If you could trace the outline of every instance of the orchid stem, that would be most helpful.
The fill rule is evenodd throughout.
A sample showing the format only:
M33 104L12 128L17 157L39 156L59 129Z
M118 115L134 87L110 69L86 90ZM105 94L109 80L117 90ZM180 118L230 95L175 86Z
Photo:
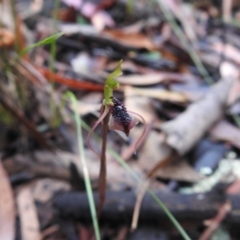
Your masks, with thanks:
M107 174L106 163L106 152L107 142L108 126L110 115L110 111L107 111L107 113L103 120L103 125L102 140L101 159L100 164L99 183L99 200L98 213L98 217L99 217L102 210L105 198L106 186L106 178Z
M95 153L100 160L101 160L101 158L99 154L94 150L90 142L91 137L93 133L97 126L101 123L108 113L109 111L106 107L104 111L102 114L94 125L89 132L88 136L87 137L87 144L90 149Z

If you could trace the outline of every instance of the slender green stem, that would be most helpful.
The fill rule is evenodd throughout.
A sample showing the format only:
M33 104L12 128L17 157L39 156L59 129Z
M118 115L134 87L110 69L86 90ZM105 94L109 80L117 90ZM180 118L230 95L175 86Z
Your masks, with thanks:
M52 124L53 126L57 125L54 123L57 122L55 118L56 114L56 106L54 100L54 83L52 80L51 84L52 85L51 90L50 107L51 112L52 116ZM49 67L51 72L54 72L54 67L56 55L56 40L53 40L51 43L50 54L50 58ZM55 0L54 5L53 23L53 33L55 33L57 29L57 15L59 10L60 0ZM49 79L51 80L53 79Z
M185 240L191 240L191 239L187 234L186 232L179 223L176 219L168 209L165 205L157 196L152 190L148 189L147 191L154 200L160 205L162 209L168 217L172 222L182 236Z
M54 67L56 55L56 40L54 40L51 42L50 55L50 59L49 66L51 71L54 72ZM54 5L53 23L53 34L55 34L57 30L57 15L59 10L60 0L55 0Z
M82 166L84 178L85 186L86 187L89 204L92 218L94 229L96 240L101 240L99 227L98 223L97 216L94 199L88 170L85 155L83 141L82 139L81 118L78 114L78 107L76 98L73 93L69 92L65 95L68 96L72 103L74 107L74 116L77 129L78 147L79 147L80 155L80 159Z

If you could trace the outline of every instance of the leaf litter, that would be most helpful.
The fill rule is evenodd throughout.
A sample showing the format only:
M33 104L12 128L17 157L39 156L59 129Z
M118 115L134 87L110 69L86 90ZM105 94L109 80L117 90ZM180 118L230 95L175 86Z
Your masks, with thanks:
M119 60L123 60L122 67L123 75L116 78L121 87L113 95L122 102L127 109L141 115L146 120L147 130L138 146L137 155L133 152L144 125L143 120L131 130L128 138L119 132L109 131L108 137L107 166L107 191L103 211L101 232L104 239L134 239L145 234L153 239L160 239L152 233L157 231L161 239L179 239L180 234L162 224L166 217L162 212L158 215L148 214L147 221L144 213L151 211L153 206L144 190L151 189L162 198L167 206L178 218L191 239L210 239L220 235L228 235L238 240L239 230L232 231L236 222L238 192L239 178L239 140L240 136L239 77L238 69L240 48L239 39L239 5L236 1L210 2L194 1L111 1L99 0L95 1L63 0L57 13L58 19L54 19L54 1L37 1L29 5L26 0L16 0L11 4L7 1L1 1L0 56L1 81L0 88L0 119L1 129L0 138L2 179L1 188L2 203L0 217L4 222L0 226L0 239L14 239L14 236L24 239L65 239L92 238L91 225L88 214L88 203L78 199L87 199L83 181L83 168L78 164L77 135L72 117L73 109L65 95L68 90L73 91L78 100L78 113L91 128L99 115L105 79L113 70ZM87 126L83 131L83 138L91 182L95 191L99 189L98 176L100 163L87 147L86 142L88 131ZM140 179L140 183L115 160L117 152ZM136 200L134 223L135 233L131 233L129 225ZM117 207L126 202L132 205L118 213ZM98 138L92 140L92 146L100 152ZM51 70L50 65L52 61L54 43L56 48L56 57ZM206 199L206 206L194 198L200 193L197 199ZM195 214L191 216L192 202L194 200ZM101 136L101 126L97 126L96 134ZM118 227L110 227L109 223L116 221ZM14 229L18 220L20 224L20 230ZM211 196L217 201L218 209L214 205ZM207 84L208 78L213 82L211 86ZM81 212L72 209L76 205ZM18 212L13 203L17 202ZM61 210L58 204L61 200Z

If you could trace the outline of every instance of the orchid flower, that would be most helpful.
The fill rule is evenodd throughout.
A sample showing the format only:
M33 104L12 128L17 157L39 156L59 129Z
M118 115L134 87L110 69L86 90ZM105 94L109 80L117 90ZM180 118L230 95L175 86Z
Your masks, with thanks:
M144 124L144 129L141 135L135 145L135 153L137 147L139 143L143 137L146 131L146 122L142 116L132 111L128 111L122 102L114 97L113 96L113 90L118 89L119 87L119 83L113 79L121 75L122 75L121 66L122 60L121 60L114 71L107 77L104 88L104 98L102 106L100 111L101 113L100 117L94 125L90 131L87 138L87 144L90 149L100 158L99 154L93 149L90 143L90 139L93 133L96 128L107 116L109 113L108 130L119 130L124 132L128 136L131 129L139 123L139 122L135 116L141 119Z

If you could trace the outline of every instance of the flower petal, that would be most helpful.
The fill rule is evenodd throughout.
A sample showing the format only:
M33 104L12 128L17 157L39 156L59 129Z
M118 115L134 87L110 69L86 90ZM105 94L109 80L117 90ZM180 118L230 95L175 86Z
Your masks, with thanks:
M116 130L123 131L126 135L127 136L128 136L131 129L139 123L139 121L133 116L129 115L131 119L128 124L128 125L123 124L117 120L117 122L111 114L109 124L109 130Z

